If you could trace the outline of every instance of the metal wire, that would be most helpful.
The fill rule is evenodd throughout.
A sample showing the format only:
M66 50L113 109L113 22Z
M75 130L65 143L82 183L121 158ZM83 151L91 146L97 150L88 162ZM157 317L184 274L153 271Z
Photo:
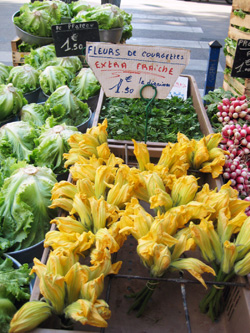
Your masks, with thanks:
M167 278L161 277L163 278L145 277L140 276L126 275L118 274L113 276L115 277L113 278L120 278L135 279L148 280L152 280L164 282L173 282L183 284L189 284L187 283L194 284L200 284L200 282L196 280L192 280L180 278ZM234 282L224 282L210 281L206 281L204 282L208 285L228 286L232 286L243 287L248 288L249 286L247 282L246 283Z

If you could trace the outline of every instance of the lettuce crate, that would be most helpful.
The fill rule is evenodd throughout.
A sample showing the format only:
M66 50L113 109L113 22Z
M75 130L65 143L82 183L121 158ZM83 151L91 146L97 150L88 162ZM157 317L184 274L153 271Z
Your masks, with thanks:
M19 46L22 42L22 41L18 36L11 41L12 57L13 66L17 66L22 65L24 64L25 56L25 55L29 55L30 52L20 52L18 49L18 44Z

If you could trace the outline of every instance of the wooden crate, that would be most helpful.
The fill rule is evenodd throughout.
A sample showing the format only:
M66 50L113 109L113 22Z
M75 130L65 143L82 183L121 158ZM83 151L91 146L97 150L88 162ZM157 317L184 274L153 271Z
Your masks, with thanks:
M100 298L106 299L109 305L112 314L108 322L108 327L104 329L76 324L73 328L74 333L86 332L115 333L138 333L187 332L185 312L181 291L181 288L185 288L187 304L192 332L197 333L201 332L206 333L213 333L217 332L226 333L248 333L250 325L250 291L245 288L230 288L226 310L218 322L213 323L206 315L200 313L199 307L199 303L206 291L200 284L194 283L194 279L185 271L183 278L188 279L192 283L187 283L184 287L175 282L161 282L149 303L142 317L136 318L135 313L128 314L127 311L133 300L126 299L124 295L129 293L132 289L136 291L140 289L146 282L139 279L135 280L130 278L126 278L126 276L131 276L148 277L148 271L141 263L139 257L135 255L136 247L136 241L130 236L122 248L118 251L116 261L122 260L123 262L119 275L125 276L125 278L117 277L105 278L105 289L103 294ZM207 117L195 80L189 76L190 86L190 92L193 99L195 108L204 134L212 133L212 129ZM131 141L126 141L108 140L109 146L112 152L117 156L122 157L127 165L134 166L134 162L133 145ZM38 328L31 331L31 333L70 333L72 330L61 330L56 317L51 317ZM147 144L150 155L153 159L159 158L162 150L165 146L165 143L155 143L151 142ZM221 187L221 179L213 180L210 174L203 174L202 182L209 183L210 188ZM96 115L93 126L96 126L98 122L98 116L105 96L103 91L101 91L95 115ZM39 280L37 277L30 300L39 300L41 296L39 289ZM50 249L45 248L41 261L46 264ZM172 273L165 278L180 277ZM204 276L207 281L212 277Z
M136 318L135 313L127 313L128 309L132 303L132 299L127 299L123 296L133 291L140 290L145 284L145 280L126 278L126 276L148 277L148 271L140 261L139 256L135 255L136 247L136 242L132 236L127 239L124 245L118 253L115 261L122 261L123 263L119 274L124 278L118 277L105 278L105 290L101 298L108 302L112 314L108 322L108 327L104 329L88 326L84 326L77 323L71 330L64 329L60 329L58 318L52 316L39 327L31 331L31 333L68 333L72 332L77 333L83 332L116 333L138 333L187 332L185 310L188 309L191 328L193 333L213 333L217 332L224 333L249 333L250 321L250 290L240 287L230 287L227 299L227 305L225 311L221 317L217 322L212 322L208 316L200 313L199 307L199 303L204 296L206 292L205 288L186 272L184 272L183 279L190 281L184 285L173 281L164 281L160 282L147 306L145 311L142 317ZM37 279L32 293L31 300L38 300L40 296L38 283ZM181 288L185 289L187 304L185 309L183 302ZM171 273L172 274L166 274L165 278L173 278L180 279L180 275ZM42 262L46 262L49 251L49 249L45 249ZM206 281L211 281L211 277L205 274L204 277ZM193 256L199 258L199 254L197 251ZM238 282L247 282L242 277Z
M18 49L18 44L19 46L22 42L22 40L18 37L17 37L11 41L12 54L12 58L13 66L17 66L22 65L24 64L25 56L30 54L30 52L20 52Z
M250 39L250 33L244 32L233 26L235 25L241 27L245 27L250 29L250 13L246 14L245 18L241 18L234 14L234 10L241 9L246 12L250 12L250 2L246 0L234 0L231 14L230 19L230 23L228 33L228 37L236 41L239 39ZM224 76L223 87L224 90L232 92L235 96L243 95L250 96L250 79L245 79L244 85L238 81L236 77L232 77L226 73ZM227 55L226 58L226 66L232 69L234 60L235 50L230 49L229 51L233 56Z
M232 8L235 9L241 9L246 12L250 12L250 4L249 0L233 0Z
M207 135L214 132L213 131L210 123L200 95L200 93L196 82L193 76L189 75L182 75L183 77L187 77L188 79L188 88L189 86L188 96L191 96L193 101L193 105L196 111L200 125L202 133L206 135ZM100 96L99 94L99 99L94 117L92 126L96 126L98 123L101 110L105 96L104 92L101 88Z

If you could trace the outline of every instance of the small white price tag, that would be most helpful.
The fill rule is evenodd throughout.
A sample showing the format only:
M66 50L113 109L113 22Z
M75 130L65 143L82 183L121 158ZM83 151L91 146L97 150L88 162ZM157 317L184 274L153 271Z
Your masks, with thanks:
M90 67L99 81L107 97L140 98L140 89L147 84L151 84L157 88L157 99L163 99L167 98L175 82L188 63L190 58L190 50L164 47L150 46L139 46L123 44L100 43L94 42L86 42L86 59ZM152 98L152 88L148 87L143 90L143 96L146 98Z

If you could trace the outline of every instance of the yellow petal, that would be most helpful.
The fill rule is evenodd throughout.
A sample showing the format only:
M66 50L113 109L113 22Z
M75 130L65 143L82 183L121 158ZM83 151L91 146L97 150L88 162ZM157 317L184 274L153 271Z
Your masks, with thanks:
M194 176L190 175L192 176L185 176L178 178L174 184L171 192L171 196L173 201L173 206L178 206L186 204L193 200L195 196L198 189L198 185L197 180Z
M211 262L215 260L215 257L213 249L208 233L202 228L198 225L196 225L192 222L191 222L189 227L190 227L191 234L194 240L199 247L201 251L203 257L206 261Z
M237 262L234 267L234 270L237 275L244 276L248 275L250 272L250 252L248 252L243 259Z
M50 273L46 273L41 276L39 285L40 291L43 296L46 300L50 302L53 308L53 311L58 314L62 314L64 308L65 296L65 286L64 277L58 275L54 275Z
M221 268L223 272L227 274L230 273L234 266L235 261L237 257L238 253L237 249L235 244L228 241L225 241L224 244L224 251L222 259Z
M52 315L52 310L51 306L47 303L38 301L32 301L24 304L15 314L10 323L10 328L9 332L12 333L20 333L27 332L32 330L38 326L44 321Z
M91 301L93 304L101 294L104 288L104 274L101 274L100 276L92 280L82 284L80 292L81 298Z
M153 258L154 262L150 269L151 274L155 277L161 277L165 272L168 268L170 264L171 260L171 254L168 248L168 246L164 246L163 244L155 244L154 248L153 249Z
M172 261L170 265L174 268L180 270L181 270L185 269L199 281L200 281L205 288L207 288L207 287L204 280L201 275L201 274L206 273L204 272L210 273L215 276L216 275L214 270L209 266L205 264L201 261L195 258L182 258L175 261Z
M149 162L150 164L150 158L149 153L147 147L147 145L143 143L139 143L132 139L132 140L134 144L134 153L139 164L139 168L141 171L146 170L146 166Z
M82 285L87 282L88 278L85 273L85 271L82 267L79 262L77 262L71 267L65 276L65 281L67 290L68 304L70 304L76 301L80 298L80 293Z
M73 320L81 322L82 325L89 325L97 327L107 327L107 323L102 317L93 303L87 300L79 299L79 300L73 303L66 307L64 311L66 316L66 318L72 318Z

